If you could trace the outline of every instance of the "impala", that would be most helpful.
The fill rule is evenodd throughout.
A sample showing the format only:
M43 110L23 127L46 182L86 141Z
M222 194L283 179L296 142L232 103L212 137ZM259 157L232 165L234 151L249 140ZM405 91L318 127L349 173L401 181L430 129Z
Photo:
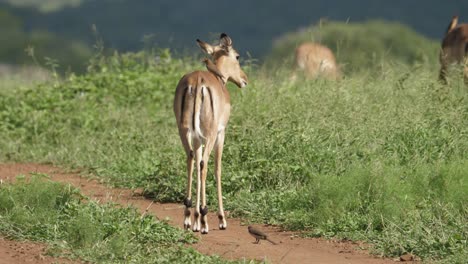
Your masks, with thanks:
M341 74L339 69L337 65L335 57L332 51L328 48L320 44L316 43L307 42L300 45L296 49L295 57L296 67L303 71L307 77L312 78L316 78L320 76L330 79L338 79Z
M215 174L217 186L219 229L226 229L227 225L223 207L221 181L221 162L226 128L230 114L230 97L225 83L230 80L240 88L245 87L248 81L246 75L242 70L238 61L239 55L233 47L231 38L223 33L218 45L211 45L197 39L197 43L204 52L211 56L222 77L218 77L210 71L197 71L189 73L182 77L177 86L174 101L174 111L180 136L187 158L187 180L184 216L184 228L190 229L191 225L192 189L192 176L195 161L197 178L196 189L196 203L194 211L193 231L207 234L209 230L207 218L208 209L206 205L206 182L208 162L211 153L214 147L215 153Z
M468 82L468 67L466 62L467 58L468 50L468 24L461 24L457 26L458 22L458 16L453 16L442 41L442 46L439 57L441 66L439 77L444 83L447 83L447 73L448 69L451 64L462 64L464 73L465 82Z

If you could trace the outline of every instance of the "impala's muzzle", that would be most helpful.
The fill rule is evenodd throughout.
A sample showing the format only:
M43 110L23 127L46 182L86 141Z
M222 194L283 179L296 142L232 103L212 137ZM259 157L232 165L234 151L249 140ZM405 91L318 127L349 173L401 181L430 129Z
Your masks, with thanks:
M247 86L247 84L248 84L246 80L241 80L241 83L240 88L244 88L243 87Z
M248 82L248 79L245 73L243 71L241 72L240 83L238 84L239 88L243 88L243 87L247 86Z

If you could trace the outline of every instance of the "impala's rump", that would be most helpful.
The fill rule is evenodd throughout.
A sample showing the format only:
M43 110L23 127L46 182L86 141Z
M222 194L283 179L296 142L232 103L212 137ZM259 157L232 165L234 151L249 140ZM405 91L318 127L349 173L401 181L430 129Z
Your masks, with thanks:
M201 140L205 139L213 128L215 119L214 105L213 88L208 84L213 81L213 79L208 72L197 71L183 77L179 83L176 93L180 93L182 97L175 97L174 110L176 113L176 119L180 127L187 130L191 136Z

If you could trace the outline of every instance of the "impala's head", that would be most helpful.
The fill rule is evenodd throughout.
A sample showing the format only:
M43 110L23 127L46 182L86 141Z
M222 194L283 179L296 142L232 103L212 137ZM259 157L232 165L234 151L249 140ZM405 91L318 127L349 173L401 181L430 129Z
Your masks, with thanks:
M237 51L232 47L232 39L223 32L220 37L220 43L217 45L211 45L198 39L197 38L197 42L203 51L212 56L212 57L215 62L217 67L226 79L236 84L240 88L244 87L248 84L248 80L246 74L242 70L239 63L239 55Z

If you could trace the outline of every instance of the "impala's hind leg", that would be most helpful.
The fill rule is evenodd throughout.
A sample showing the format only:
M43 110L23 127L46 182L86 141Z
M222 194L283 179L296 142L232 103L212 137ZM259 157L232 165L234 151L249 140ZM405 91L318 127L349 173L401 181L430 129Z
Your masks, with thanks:
M201 178L201 198L202 202L200 207L201 217L201 233L203 234L207 234L209 230L208 219L207 215L208 211L208 208L206 202L206 185L207 171L209 158L214 146L215 142L215 138L214 137L206 140L206 143L205 148L203 154L203 158L201 162L201 173L202 171Z
M186 195L184 201L185 208L184 211L184 229L190 229L191 225L191 212L190 210L192 206L192 195L191 191L193 170L194 154L191 144L191 133L187 130L183 130L185 131L181 131L180 135L186 154L187 158L186 163L187 161L187 178Z
M196 232L200 231L201 225L200 203L201 181L201 173L202 175L200 163L202 159L202 147L201 142L200 142L196 140L194 142L195 158L197 173L196 195L196 205L194 211L194 219L192 231Z
M223 207L221 179L221 173L222 155L224 143L224 135L225 137L224 130L219 132L217 138L215 148L215 174L217 186L218 206L218 211L219 227L222 231L223 230L227 228L227 224L225 216Z

